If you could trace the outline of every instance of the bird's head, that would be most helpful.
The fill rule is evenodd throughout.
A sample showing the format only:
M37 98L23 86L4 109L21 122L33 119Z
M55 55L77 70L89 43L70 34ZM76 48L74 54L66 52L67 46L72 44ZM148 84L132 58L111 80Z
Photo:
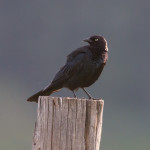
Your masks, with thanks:
M90 38L82 40L89 43L91 47L92 46L96 48L100 48L101 50L108 51L107 42L103 36L99 36L96 35L92 36Z

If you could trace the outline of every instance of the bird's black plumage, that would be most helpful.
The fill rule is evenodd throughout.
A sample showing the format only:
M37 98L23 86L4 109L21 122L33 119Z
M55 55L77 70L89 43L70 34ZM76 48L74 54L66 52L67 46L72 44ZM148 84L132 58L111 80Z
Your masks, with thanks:
M33 95L34 96L29 97L27 101L33 101L37 102L39 96L47 96L51 94L56 91L60 90L61 88L65 87L73 91L75 97L74 89L75 90L79 89L77 88L81 88L85 91L89 98L91 98L91 96L86 92L84 88L88 87L94 83L97 80L101 73L105 65L108 58L108 52L107 41L101 36L92 36L88 39L87 39L83 41L88 42L88 45L78 48L67 56L67 60L65 65L61 68L55 76L50 85L49 85L44 89Z

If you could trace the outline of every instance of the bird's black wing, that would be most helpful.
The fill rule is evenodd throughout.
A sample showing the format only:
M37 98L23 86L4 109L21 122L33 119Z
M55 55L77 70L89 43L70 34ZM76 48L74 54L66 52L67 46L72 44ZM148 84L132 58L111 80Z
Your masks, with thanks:
M57 85L58 87L58 84L60 88L62 88L64 83L69 79L75 74L81 73L80 72L83 68L84 67L82 62L83 62L85 57L86 51L81 49L77 49L79 50L74 51L70 54L67 57L67 61L65 65L58 71L50 85L45 88L46 89L50 87L51 86L55 86Z

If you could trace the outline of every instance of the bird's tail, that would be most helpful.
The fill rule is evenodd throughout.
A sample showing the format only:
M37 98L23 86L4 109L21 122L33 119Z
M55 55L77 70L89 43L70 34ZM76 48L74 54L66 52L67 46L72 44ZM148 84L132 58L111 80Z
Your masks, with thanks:
M38 92L27 99L27 101L34 102L38 103L36 102L38 102L38 97L41 96L48 96L53 93L59 90L61 87L58 88L58 86L48 86L47 88Z

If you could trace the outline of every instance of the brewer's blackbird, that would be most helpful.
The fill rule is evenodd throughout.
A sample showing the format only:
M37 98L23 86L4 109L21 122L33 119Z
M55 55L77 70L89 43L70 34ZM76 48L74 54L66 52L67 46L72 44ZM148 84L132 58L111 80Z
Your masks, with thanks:
M89 99L93 99L91 95L85 90L85 87L89 87L91 85L97 80L101 73L105 65L108 58L108 51L107 42L103 36L99 36L93 35L95 36L92 36L88 39L82 40L88 43L88 45L79 48L74 51L67 56L67 60L65 65L61 68L55 76L50 85L49 85L44 89L35 94L27 99L27 101L31 101L38 102L38 97L41 96L47 96L59 90L64 87L69 89L74 92L73 93L75 98L77 96L76 95L74 91L80 88L86 93L89 98Z

